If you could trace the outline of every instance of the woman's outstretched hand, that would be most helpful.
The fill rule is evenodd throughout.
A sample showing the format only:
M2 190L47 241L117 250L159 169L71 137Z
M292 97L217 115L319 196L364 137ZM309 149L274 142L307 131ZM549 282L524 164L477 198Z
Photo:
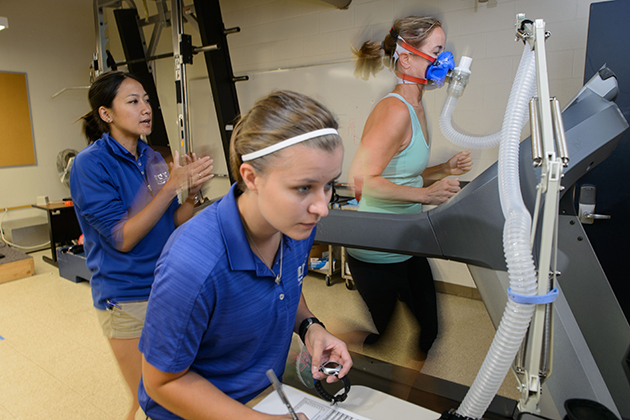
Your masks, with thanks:
M198 193L204 183L214 176L211 172L213 168L213 160L208 156L198 158L196 154L192 152L192 155L185 155L187 164L186 167L189 168L189 183L188 187L189 191L189 195L194 195Z
M173 161L170 166L171 170L170 173L169 182L176 193L185 188L188 189L189 195L194 195L198 193L204 183L214 176L211 172L213 168L212 164L213 160L208 156L198 158L194 153L190 156L185 154L186 162L186 166L181 166L179 162L179 152L175 151L173 157Z

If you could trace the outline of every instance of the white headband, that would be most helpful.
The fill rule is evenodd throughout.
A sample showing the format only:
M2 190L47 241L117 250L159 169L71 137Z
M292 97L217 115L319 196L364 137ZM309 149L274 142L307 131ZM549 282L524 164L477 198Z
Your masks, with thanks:
M272 145L254 152L246 154L241 157L242 161L245 162L273 153L277 151L304 141L314 138L330 134L334 134L339 135L338 130L331 128L326 128L324 129L320 129L309 132L284 140Z

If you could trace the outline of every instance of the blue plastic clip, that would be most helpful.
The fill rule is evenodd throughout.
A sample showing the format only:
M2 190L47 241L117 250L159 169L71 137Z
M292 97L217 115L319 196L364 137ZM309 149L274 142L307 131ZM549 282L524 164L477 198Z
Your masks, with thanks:
M544 295L537 295L531 296L518 294L511 291L511 286L508 290L508 296L513 302L520 304L546 304L551 303L555 301L559 293L557 288L552 289L550 292Z

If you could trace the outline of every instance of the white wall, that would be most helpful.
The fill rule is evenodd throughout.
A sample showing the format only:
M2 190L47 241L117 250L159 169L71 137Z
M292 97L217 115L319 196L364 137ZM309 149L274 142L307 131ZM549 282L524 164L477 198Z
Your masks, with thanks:
M281 67L308 65L352 58L350 45L357 46L369 39L382 41L394 19L414 14L436 16L442 21L447 35L447 49L453 52L457 61L463 53L473 57L473 74L466 92L459 102L454 118L457 125L471 133L488 134L500 129L504 109L523 46L514 42L514 26L516 13L525 13L530 19L543 18L552 34L547 44L551 93L565 104L582 85L588 18L589 0L490 0L486 3L478 4L473 0L438 0L416 1L394 0L354 0L348 10L338 10L320 1L269 1L244 0L220 2L226 26L241 26L242 32L228 37L235 73L242 74ZM453 155L458 149L443 138L437 126L437 119L447 92L443 89L425 94L425 103L433 140L432 163L439 163ZM496 160L497 150L473 152L476 167L465 179L471 179Z
M37 196L48 195L52 201L69 197L69 189L62 185L57 174L56 165L57 154L65 148L81 150L86 144L82 137L80 124L74 122L88 110L87 90L75 90L67 92L53 99L52 95L66 87L89 86L89 68L95 46L91 1L82 0L67 0L51 2L44 0L0 0L0 15L8 18L10 28L0 31L0 71L27 73L27 79L36 156L36 165L0 168L0 209L10 207L34 204ZM4 220L46 215L40 209L10 211ZM2 143L12 140L0 136Z
M241 33L228 36L234 71L238 75L251 74L279 68L319 64L352 59L350 45L357 46L369 39L382 41L395 19L411 15L430 15L441 19L447 35L447 50L452 51L458 61L462 54L473 56L472 77L464 95L459 101L454 117L455 124L467 132L482 135L492 133L500 129L506 103L523 48L523 44L514 42L516 13L525 13L529 19L544 19L552 35L546 43L550 92L565 105L582 86L590 0L493 0L480 4L473 0L436 0L416 1L394 0L354 0L348 10L338 10L318 0L288 1L224 0L221 5L226 27L241 26ZM424 102L432 138L431 164L441 163L460 150L445 139L439 131L437 121L446 93L444 89L425 93ZM433 259L432 266L436 279L474 288L474 282L463 264ZM498 149L473 151L474 169L461 179L469 181L496 161ZM238 83L239 91L245 90L248 82ZM529 135L526 127L522 137ZM348 147L352 139L346 139Z
M510 89L523 49L523 44L514 42L515 15L522 12L532 19L543 18L552 36L547 43L550 89L563 105L578 91L582 84L590 0L490 0L479 5L473 0L440 0L418 1L392 0L354 0L348 10L340 10L320 0L220 0L225 27L241 27L241 32L227 36L235 75L249 75L253 80L237 84L242 112L252 104L248 89L261 90L253 79L265 73L279 69L352 61L351 45L357 46L369 39L382 41L394 19L412 14L424 14L438 17L443 23L447 36L447 49L453 52L457 61L463 53L473 57L473 75L464 95L459 101L454 118L456 125L465 131L476 134L488 134L499 130ZM214 153L216 172L227 172L222 153L211 94L203 57L195 56L193 65L188 67L189 93L193 140L196 147L207 145ZM431 164L443 162L460 149L446 141L438 129L437 119L446 95L445 89L426 92L424 101L433 144ZM170 139L177 135L175 120L176 110L172 60L161 60L155 65L161 102ZM462 180L471 180L497 160L497 148L473 151L474 167ZM221 196L229 186L224 180L214 180L205 190L208 196ZM157 53L172 51L172 40L169 31L164 31ZM118 61L122 56L116 33L110 32L110 49ZM339 84L339 95L356 93L356 82L348 85ZM201 42L195 30L186 23L185 31L193 36L193 45L200 46ZM297 71L293 76L287 72L287 86L295 88ZM346 138L347 150L354 151L352 143L356 139ZM385 77L394 77L384 69L379 82ZM151 28L147 27L145 38L149 39ZM282 88L282 84L275 84L268 89ZM331 84L331 79L321 81L322 85ZM374 87L374 79L364 85ZM347 121L340 117L341 129ZM526 126L523 137L529 134ZM305 93L312 93L304 86Z
M464 130L478 134L492 133L500 128L503 112L523 46L514 42L515 14L523 12L531 19L543 18L552 35L547 44L550 90L564 104L578 91L582 84L590 0L490 0L479 5L473 0L353 0L348 10L339 10L320 0L221 0L221 5L225 27L240 26L241 32L228 37L234 73L238 75L252 74L282 67L303 66L348 60L352 58L350 47L369 39L382 40L396 18L414 14L435 16L441 20L447 35L447 49L453 52L457 61L463 53L473 56L473 74L469 85L456 110L454 120ZM69 91L52 100L54 93L65 87L87 85L89 81L89 66L95 47L92 4L91 0L26 0L22 1L0 0L0 15L9 17L10 29L0 32L0 70L27 73L28 78L37 158L37 165L17 168L0 168L0 208L33 203L39 194L59 199L69 194L56 177L55 159L58 152L66 148L80 149L86 145L80 134L80 124L73 122L89 109L85 91ZM226 172L203 56L195 56L195 65L188 66L193 138L196 147L207 146L213 151L216 172ZM433 143L431 164L442 162L458 150L443 138L437 127L437 120L445 95L443 90L426 92L424 101ZM158 89L170 139L176 138L173 62L167 58L156 63ZM496 160L496 150L473 151L475 167L463 180L471 179ZM210 197L222 195L228 188L226 180L213 180L205 191ZM110 49L118 61L124 60L115 30L109 30ZM172 51L171 33L165 29L157 53ZM185 25L185 31L193 36L193 45L199 46L201 42L191 25ZM140 17L144 17L142 2L138 1ZM438 277L448 277L447 270L440 270ZM114 19L108 13L111 29L115 27ZM239 90L247 89L247 82L240 82ZM7 217L22 217L16 211Z

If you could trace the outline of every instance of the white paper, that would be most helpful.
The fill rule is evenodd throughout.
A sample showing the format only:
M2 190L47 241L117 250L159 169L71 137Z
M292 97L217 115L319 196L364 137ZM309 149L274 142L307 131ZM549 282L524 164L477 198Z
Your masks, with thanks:
M289 386L283 385L282 389L288 398L296 413L303 413L307 416L309 420L370 420L368 418L355 414L336 405L334 406L327 402L312 396ZM276 415L287 414L288 410L280 398L278 394L274 391L255 406L254 409L260 412Z

